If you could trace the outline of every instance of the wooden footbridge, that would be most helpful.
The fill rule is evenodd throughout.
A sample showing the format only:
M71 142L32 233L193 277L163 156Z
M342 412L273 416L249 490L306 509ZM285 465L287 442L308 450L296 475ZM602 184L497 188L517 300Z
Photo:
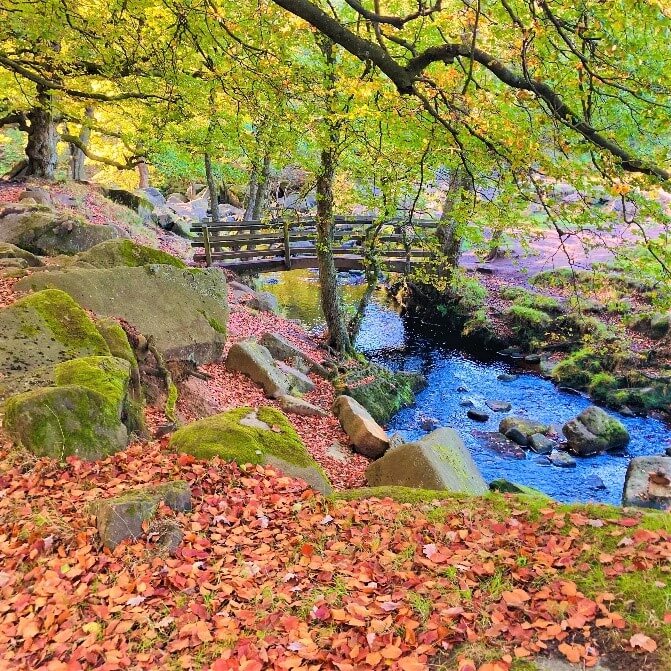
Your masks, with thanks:
M316 238L316 219L274 219L269 221L254 220L218 223L204 222L190 228L196 236L191 243L196 250L194 260L240 272L271 272L295 269L316 268L318 264L315 244ZM431 220L413 220L411 224L404 220L392 220L381 222L371 217L351 217L337 216L335 220L334 246L333 251L336 268L340 270L363 270L368 260L375 259L382 268L394 272L408 272L413 265L426 263L433 254L425 244L435 231L437 221Z

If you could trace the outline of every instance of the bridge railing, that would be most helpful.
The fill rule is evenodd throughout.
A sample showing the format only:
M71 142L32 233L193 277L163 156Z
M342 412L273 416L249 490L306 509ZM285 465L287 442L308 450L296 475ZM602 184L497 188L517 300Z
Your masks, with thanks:
M194 255L194 260L204 260L209 267L214 263L233 269L247 269L255 271L271 271L285 269L315 267L317 261L315 244L317 221L313 218L289 219L256 220L214 223L208 220L190 228L196 235L191 245L200 251ZM436 225L434 220L415 220L410 224L401 220L378 221L371 217L337 216L334 223L334 258L339 269L363 269L366 257L372 253L391 270L400 271L408 270L410 265L426 259L431 254L420 244Z

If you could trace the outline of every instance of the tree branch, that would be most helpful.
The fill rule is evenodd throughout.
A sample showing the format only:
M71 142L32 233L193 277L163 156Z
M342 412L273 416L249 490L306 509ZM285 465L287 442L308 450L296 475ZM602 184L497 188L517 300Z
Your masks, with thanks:
M83 154L93 161L112 166L120 170L133 170L137 165L145 160L143 157L132 157L127 160L125 164L96 154L91 151L85 143L83 143L79 137L67 133L60 135L60 140L72 144L82 151Z

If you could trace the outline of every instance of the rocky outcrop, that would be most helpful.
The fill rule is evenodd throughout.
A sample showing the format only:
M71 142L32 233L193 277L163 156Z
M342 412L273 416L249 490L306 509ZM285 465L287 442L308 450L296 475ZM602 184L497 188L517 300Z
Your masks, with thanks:
M173 266L177 268L186 268L186 264L178 258L160 250L142 245L130 240L111 240L97 245L77 256L76 265L87 266L92 266L96 268L110 268L122 266L129 267L136 267L154 264Z
M371 459L376 459L382 456L389 447L389 438L384 430L375 421L365 408L354 399L345 395L341 395L334 401L333 411L357 452Z
M278 334L267 332L260 337L259 343L268 349L275 360L288 362L296 368L303 370L307 370L327 379L329 373L325 366L300 350L284 337Z
M624 489L622 499L622 505L634 506L671 511L671 457L665 456L650 456L648 457L636 457L630 461L625 478Z
M441 428L429 434L418 441L401 445L387 451L385 455L371 464L366 471L366 478L369 486L403 486L423 489L440 490L477 495L485 494L488 490L487 485L460 437L453 429Z
M188 361L197 365L220 359L225 344L228 316L227 289L225 277L219 270L182 269L167 265L151 265L142 267L121 267L97 269L71 268L59 271L34 273L16 284L17 291L38 290L47 287L55 287L69 294L82 306L98 315L121 318L133 326L146 337L151 338L166 360Z
M22 268L29 267L38 267L43 265L42 261L35 255L12 244L4 242L0 242L0 267L7 261L17 261L18 263L13 266Z
M54 365L75 357L110 354L110 349L91 318L86 313L67 293L48 288L20 299L10 306L0 309L0 402L10 394L15 394L54 383Z
M90 511L96 518L96 522L101 541L108 548L113 550L117 545L126 540L136 540L143 535L143 524L153 519L161 502L176 512L191 511L191 490L185 481L175 481L156 486L150 486L134 489L120 496L92 503Z
M9 243L37 255L52 256L60 254L73 255L79 253L107 240L123 237L119 229L111 226L89 224L75 216L70 214L61 214L47 207L37 205L20 203L6 205L0 209L0 242Z
M39 456L46 456L62 460L71 455L90 460L101 459L126 447L129 433L123 419L130 379L130 366L127 361L113 357L98 356L71 360L58 364L55 368L54 375L57 386L41 388L9 397L5 404L4 426L12 439Z
M563 426L562 431L567 440L569 449L580 456L586 456L606 451L624 448L628 443L630 438L626 427L618 420L596 406L590 406Z
M216 457L241 464L264 464L276 467L288 475L303 480L315 489L323 493L330 493L331 487L326 476L319 465L312 459L295 431L283 413L273 408L265 407L257 409L242 407L199 420L180 429L174 434L169 446L176 451L190 454L200 459L210 459Z

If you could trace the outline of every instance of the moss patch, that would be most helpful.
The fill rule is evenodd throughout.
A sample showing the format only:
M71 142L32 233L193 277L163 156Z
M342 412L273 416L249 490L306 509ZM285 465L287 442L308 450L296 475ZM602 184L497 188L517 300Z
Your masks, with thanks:
M557 313L561 311L561 303L557 298L534 293L526 290L523 287L509 286L501 289L499 294L502 299L514 301L517 306L529 308L549 313Z
M186 263L166 252L139 244L127 239L117 239L101 243L78 255L78 261L100 268L108 268L121 266L136 267L153 264L168 265L180 268L186 268Z
M92 354L101 355L109 355L110 351L105 341L93 322L86 313L69 295L62 291L54 289L47 289L27 296L16 302L13 307L35 312L46 324L57 340L68 349L76 353L87 350Z

